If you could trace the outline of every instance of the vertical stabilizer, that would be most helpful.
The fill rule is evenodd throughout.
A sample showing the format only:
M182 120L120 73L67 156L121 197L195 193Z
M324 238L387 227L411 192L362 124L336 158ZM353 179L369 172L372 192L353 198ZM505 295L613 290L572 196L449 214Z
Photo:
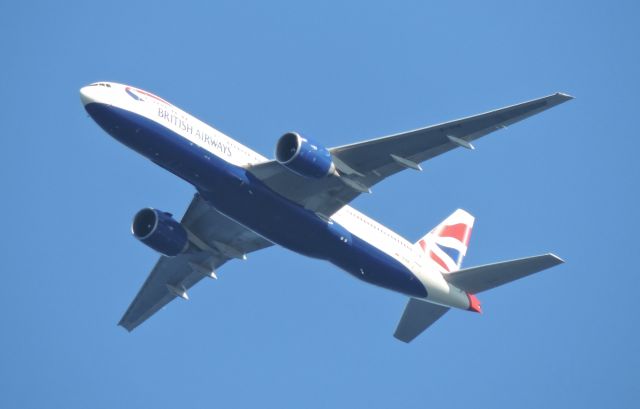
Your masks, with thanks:
M466 254L475 218L464 210L458 209L416 243L430 260L432 261L436 269L442 273L447 274L459 270L463 259Z

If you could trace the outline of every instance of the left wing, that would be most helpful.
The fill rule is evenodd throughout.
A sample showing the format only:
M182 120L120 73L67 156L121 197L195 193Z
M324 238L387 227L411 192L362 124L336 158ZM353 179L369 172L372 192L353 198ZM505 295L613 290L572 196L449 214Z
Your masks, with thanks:
M223 215L196 194L181 221L182 225L189 231L190 239L200 251L181 254L175 257L161 256L140 290L118 324L131 331L176 297L188 298L186 291L205 277L217 278L215 270L232 258L244 258L245 254L273 245L272 243Z
M572 97L560 92L549 96L477 115L441 124L389 136L330 149L336 167L341 177L331 176L320 179L305 178L297 175L275 161L270 161L251 166L247 169L272 189L291 200L311 210L329 216L380 181L404 169L412 169L421 170L420 163L458 147L473 149L471 142L496 130L501 129L545 110L572 99Z

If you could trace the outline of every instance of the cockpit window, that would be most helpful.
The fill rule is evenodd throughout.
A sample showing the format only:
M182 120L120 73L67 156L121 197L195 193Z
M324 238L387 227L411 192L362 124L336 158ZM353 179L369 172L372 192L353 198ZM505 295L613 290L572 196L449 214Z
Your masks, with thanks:
M110 89L111 85L107 83L93 83L88 86L98 86L109 87Z

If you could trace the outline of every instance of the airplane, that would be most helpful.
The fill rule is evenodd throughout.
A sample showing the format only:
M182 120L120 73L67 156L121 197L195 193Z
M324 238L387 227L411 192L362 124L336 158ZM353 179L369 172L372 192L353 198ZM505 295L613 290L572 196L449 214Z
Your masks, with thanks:
M473 142L481 137L572 99L570 95L558 93L481 114L388 136L330 148L296 132L287 132L276 141L275 159L268 159L150 92L135 87L112 82L96 82L80 89L81 101L90 117L113 138L192 185L196 192L180 223L170 213L151 207L142 209L134 216L131 228L133 236L162 255L118 324L130 332L175 298L189 299L187 291L205 277L217 279L218 269L230 259L245 260L247 254L276 244L305 256L326 260L361 280L409 296L408 303L393 335L401 341L409 343L452 308L480 313L481 305L476 294L560 264L564 261L552 253L462 269L475 217L459 208L414 244L347 204L362 194L371 193L371 186L402 170L422 170L421 163L456 148L474 149Z

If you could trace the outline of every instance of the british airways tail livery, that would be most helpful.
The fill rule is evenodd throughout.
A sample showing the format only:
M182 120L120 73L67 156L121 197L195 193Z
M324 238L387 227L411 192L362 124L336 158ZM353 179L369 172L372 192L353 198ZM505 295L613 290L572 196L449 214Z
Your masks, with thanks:
M205 277L216 279L218 268L231 259L245 259L248 253L276 244L310 257L327 260L359 279L407 295L409 300L394 336L405 342L410 342L451 308L482 312L476 294L562 263L556 255L548 254L470 268L461 267L471 237L474 217L463 210L457 210L417 242L413 243L347 205L355 198L389 176L406 169L421 170L421 163L455 148L474 149L472 142L485 135L569 100L571 96L560 93L470 117L380 138L329 148L295 132L286 133L276 143L275 160L269 160L155 95L137 88L110 82L100 82L81 88L80 95L86 111L112 137L194 186L197 193L179 223L170 213L154 208L141 209L134 217L131 229L136 238L162 255L118 324L131 331L176 297L188 299L187 290Z

